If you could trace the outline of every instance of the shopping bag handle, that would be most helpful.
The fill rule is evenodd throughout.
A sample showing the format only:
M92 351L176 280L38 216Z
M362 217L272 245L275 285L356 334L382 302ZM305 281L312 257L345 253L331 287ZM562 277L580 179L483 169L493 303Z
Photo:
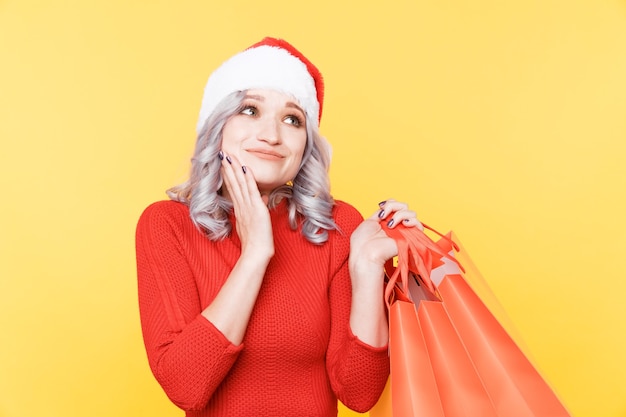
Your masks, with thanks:
M385 300L389 308L394 299L410 300L408 288L409 272L414 273L423 285L427 292L438 299L441 299L437 289L430 276L434 264L445 258L453 262L464 272L464 269L457 259L445 250L417 227L407 227L401 224L394 228L388 227L386 223L381 221L381 226L387 235L395 240L398 248L397 264L394 268L391 260L386 263L385 268L388 276L388 280L385 289ZM451 245L456 252L460 251L458 246L449 236L444 235L428 225L422 223L425 230L429 230L439 236Z

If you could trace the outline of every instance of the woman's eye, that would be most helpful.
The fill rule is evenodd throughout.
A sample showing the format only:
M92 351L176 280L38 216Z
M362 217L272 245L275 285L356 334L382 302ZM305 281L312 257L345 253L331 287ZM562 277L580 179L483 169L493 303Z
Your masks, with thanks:
M257 114L257 109L251 106L246 106L241 112L241 114L253 116Z
M291 124L295 126L301 126L302 124L301 119L296 116L290 115L285 118L286 123Z

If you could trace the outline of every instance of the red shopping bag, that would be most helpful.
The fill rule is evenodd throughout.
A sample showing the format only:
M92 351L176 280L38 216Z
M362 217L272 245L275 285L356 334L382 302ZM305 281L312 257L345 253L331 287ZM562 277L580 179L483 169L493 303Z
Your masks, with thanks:
M383 226L388 235L397 241L399 252L396 267L387 265L389 278L386 289L390 318L390 352L391 368L390 385L370 416L482 417L569 417L570 415L538 371L481 298L490 299L492 306L498 306L493 295L469 258L450 234L435 242L417 228L398 227L392 230ZM458 259L467 260L473 286L468 283L468 278Z

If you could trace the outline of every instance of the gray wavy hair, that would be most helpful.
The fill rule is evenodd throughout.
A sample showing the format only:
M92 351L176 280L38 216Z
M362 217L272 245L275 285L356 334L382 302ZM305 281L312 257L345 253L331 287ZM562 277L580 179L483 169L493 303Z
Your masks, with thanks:
M167 190L167 195L173 200L186 204L189 208L191 219L198 228L204 231L211 240L220 240L229 235L232 229L228 215L232 209L232 203L221 194L223 181L220 169L222 164L217 155L221 148L223 128L230 117L241 112L245 91L238 91L231 94L221 101L198 135L192 160L189 179L183 183ZM329 144L319 133L317 120L310 120L307 114L306 128L307 140L300 168L291 185L283 185L270 192L268 206L273 209L283 197L288 200L288 219L290 227L295 231L301 223L303 236L313 244L322 244L328 240L328 231L338 229L331 215L334 201L330 193L330 185L328 173L331 153Z

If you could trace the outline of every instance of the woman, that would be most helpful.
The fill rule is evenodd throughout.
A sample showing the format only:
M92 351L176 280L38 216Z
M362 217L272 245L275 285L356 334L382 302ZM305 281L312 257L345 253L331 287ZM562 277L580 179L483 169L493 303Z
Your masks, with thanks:
M140 313L145 344L151 369L170 399L190 416L336 416L338 399L350 408L364 413L375 404L384 387L389 372L387 323L382 291L384 262L396 254L397 248L381 229L381 220L393 227L421 227L413 212L403 204L392 200L380 203L376 213L366 220L351 206L330 197L328 175L330 151L318 128L323 102L323 81L318 69L295 48L283 40L267 38L226 61L208 78L198 122L198 137L189 181L168 191L171 201L156 202L147 208L139 220L136 239Z

